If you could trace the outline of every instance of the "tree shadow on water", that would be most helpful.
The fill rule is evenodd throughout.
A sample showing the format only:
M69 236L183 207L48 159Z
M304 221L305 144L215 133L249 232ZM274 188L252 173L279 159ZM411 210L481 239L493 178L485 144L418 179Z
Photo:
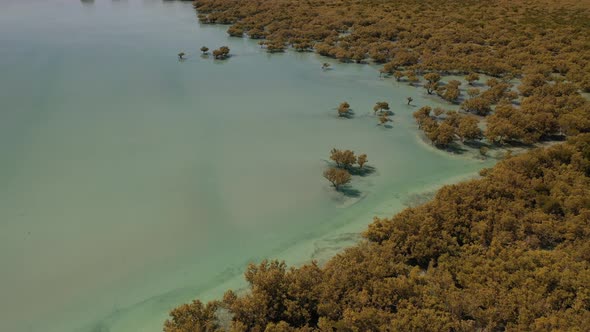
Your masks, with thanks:
M350 108L347 112L343 113L339 113L338 116L340 118L351 119L355 117L355 112L351 109Z
M393 116L396 114L393 111L389 110L380 110L382 111L374 112L375 115L380 115Z
M487 144L484 142L477 140L466 140L463 144L473 149L479 149L483 147L490 148L491 148L491 145Z
M354 198L360 197L361 193L362 192L348 185L344 186L341 186L338 190L338 192L342 193L344 196Z
M451 153L460 155L468 151L468 150L459 144L458 144L454 142L443 148L443 150L444 150Z
M360 176L362 177L370 175L374 173L375 173L376 169L375 167L368 165L366 165L361 168L357 167L352 168L348 170L351 175L356 176Z

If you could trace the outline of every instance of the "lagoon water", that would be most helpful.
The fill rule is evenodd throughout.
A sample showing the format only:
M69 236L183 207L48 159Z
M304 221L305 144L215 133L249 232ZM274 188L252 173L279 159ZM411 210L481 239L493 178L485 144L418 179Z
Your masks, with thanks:
M253 41L227 37L224 27L199 25L189 2L122 0L115 1L5 0L0 3L0 315L1 331L160 331L168 309L197 297L208 299L220 296L225 288L243 288L242 271L248 262L277 257L295 264L314 259L322 261L340 249L353 243L374 215L389 216L436 187L469 176L493 162L437 151L421 141L411 114L418 106L436 104L419 90L389 79L380 79L375 66L332 63L334 70L322 71L319 66L327 60L312 54L287 53L268 55ZM333 146L366 153L376 172L364 177L354 177L347 194L336 193L321 175ZM371 112L375 101L388 101L395 113L391 128L380 127ZM200 56L198 49L204 45L213 48L228 44L234 56L224 62ZM341 101L349 101L356 115L353 119L337 119L335 109ZM189 54L184 62L176 59L179 50ZM406 96L413 96L415 106L405 106Z

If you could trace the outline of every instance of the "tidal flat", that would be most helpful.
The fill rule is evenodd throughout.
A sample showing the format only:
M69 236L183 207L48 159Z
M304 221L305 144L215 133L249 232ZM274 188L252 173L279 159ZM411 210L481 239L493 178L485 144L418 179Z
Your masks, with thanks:
M266 54L255 41L228 37L223 26L199 25L190 3L140 0L83 2L55 1L3 1L0 5L0 153L2 162L0 200L0 331L159 331L169 309L194 298L211 299L220 296L223 289L243 287L242 274L247 263L275 257L294 264L316 259L321 261L359 239L357 235L376 216L390 216L402 209L409 199L447 183L472 176L495 161L478 159L475 152L456 155L439 152L420 141L412 113L422 106L436 104L421 90L379 75L378 69L370 65L341 64L310 53ZM346 191L336 193L322 176L333 147L367 154L373 173L354 177ZM387 101L394 114L389 127L379 126L371 107L378 101ZM232 57L220 62L200 54L199 47L216 48L227 44ZM355 115L350 119L337 118L336 106L343 101L349 102ZM323 62L331 62L331 70L320 70ZM176 54L186 52L186 60L178 61ZM408 95L414 98L412 105L405 105Z

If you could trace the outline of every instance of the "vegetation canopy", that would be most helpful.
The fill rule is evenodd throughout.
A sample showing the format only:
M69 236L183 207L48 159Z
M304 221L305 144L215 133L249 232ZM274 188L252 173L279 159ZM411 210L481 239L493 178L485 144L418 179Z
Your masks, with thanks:
M212 53L214 58L218 60L222 60L226 59L230 56L229 51L230 53L230 49L226 46L223 46L218 49L213 50L213 52Z
M590 105L579 91L590 92L590 7L587 1L559 0L522 1L348 0L196 0L194 5L202 23L231 24L229 34L264 39L263 44L290 46L299 51L311 51L346 62L372 62L384 64L379 73L417 86L423 78L426 92L458 105L460 111L424 106L413 113L418 126L435 146L446 147L456 141L487 139L498 144L522 143L531 144L556 135L568 138L566 142L513 157L509 154L493 168L480 171L481 178L441 188L431 202L405 210L390 218L375 218L363 235L363 241L330 259L323 267L314 262L295 268L275 260L248 265L245 275L249 290L240 295L228 290L221 300L204 304L198 301L174 308L164 326L165 332L211 331L319 331L590 331ZM350 180L353 170L366 168L367 155L355 156L354 151L333 149L329 158L337 164L323 173L336 189ZM442 79L450 73L465 76L468 98L462 96L461 81ZM382 112L383 123L387 122L383 105L376 104L374 110ZM484 145L479 152L484 157L489 151ZM478 123L485 116L485 127Z
M318 53L345 61L362 61L366 59L388 64L391 73L398 67L443 72L459 71L470 74L467 79L471 83L478 80L477 72L499 77L508 73L522 74L528 66L545 65L548 71L563 75L586 91L590 90L590 74L588 49L590 24L588 17L588 2L571 0L511 1L497 0L483 1L388 0L384 1L324 0L299 1L295 0L268 1L262 0L197 0L194 4L202 23L232 24L229 32L243 31L271 42L281 42L298 48L302 44L312 46Z
M351 175L347 170L338 168L330 168L323 172L324 179L325 178L330 181L330 182L334 187L337 191L342 185L349 183L351 179Z
M399 82L404 76L410 85L419 84L421 74L426 82L423 86L429 94L434 94L451 103L461 103L461 110L481 116L492 114L496 105L515 102L520 97L522 105L504 109L501 114L491 116L486 122L491 128L481 137L498 144L522 143L529 144L559 136L566 136L590 131L590 106L577 92L590 92L590 2L569 0L511 1L502 0L484 1L387 0L383 1L325 0L298 1L294 0L267 1L263 0L195 0L194 5L198 11L200 22L230 24L229 34L245 31L248 35L266 39L263 44L276 46L281 50L288 45L299 51L313 50L322 55L338 59L343 62L372 62L384 64L379 74L393 75ZM487 81L485 91L470 90L468 99L463 100L458 81L442 82L442 74L463 74L470 88L478 84L481 74L499 78ZM510 81L518 77L522 82L515 90Z

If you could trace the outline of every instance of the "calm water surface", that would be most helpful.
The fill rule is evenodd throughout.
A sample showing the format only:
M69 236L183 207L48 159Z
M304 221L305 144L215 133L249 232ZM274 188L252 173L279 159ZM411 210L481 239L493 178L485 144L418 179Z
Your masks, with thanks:
M267 55L252 41L226 37L225 27L199 25L189 3L150 0L88 1L0 1L0 331L160 331L168 309L197 296L207 299L219 296L225 287L242 287L241 274L246 263L274 256L296 264L313 258L322 260L353 241L374 215L392 215L414 194L470 174L490 163L435 151L420 141L410 113L428 102L421 91L379 77L375 67L333 63L334 70L322 72L319 65L326 60L310 54ZM353 178L350 196L335 193L321 175L332 147L348 148L369 154L369 163L378 170L370 176ZM381 128L372 114L373 103L387 100L395 113L392 128ZM224 62L201 57L198 49L204 45L213 48L228 44L235 56ZM349 120L335 118L335 107L345 99L352 105L357 117ZM405 106L405 97L413 95L416 107ZM189 55L182 63L175 58L179 50Z

